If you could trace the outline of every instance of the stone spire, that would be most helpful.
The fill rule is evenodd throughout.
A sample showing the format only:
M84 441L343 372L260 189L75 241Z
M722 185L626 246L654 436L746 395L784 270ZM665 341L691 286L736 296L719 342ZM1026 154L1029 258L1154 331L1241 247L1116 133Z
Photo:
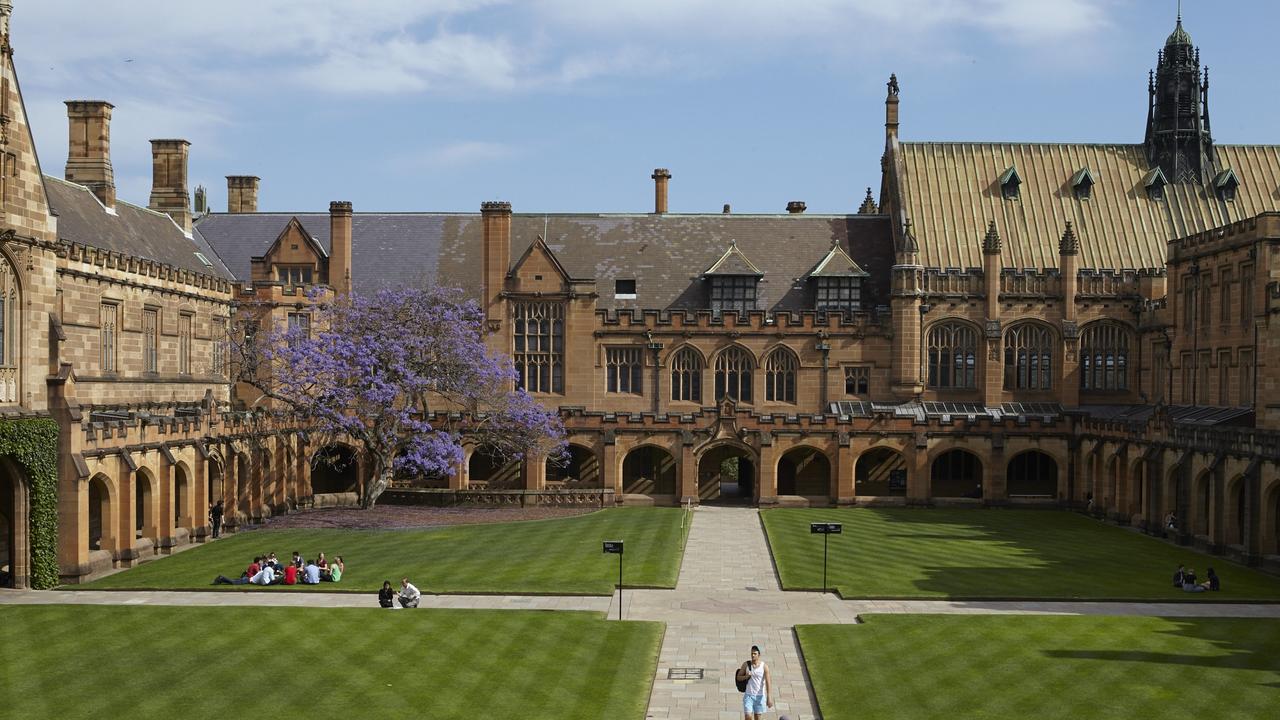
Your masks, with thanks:
M997 230L996 221L990 221L988 229L982 243L983 251L984 255L999 255L1001 252L1001 239Z
M1073 229L1071 221L1066 221L1065 230L1060 240L1059 247L1059 252L1061 256L1074 256L1078 254L1079 250L1079 243Z
M1144 146L1149 164L1160 168L1170 183L1198 183L1212 175L1215 156L1208 111L1208 78L1201 71L1199 50L1193 46L1191 36L1183 27L1180 12L1174 30L1168 37L1164 47L1158 54L1157 66L1153 74L1149 74L1149 109Z
M866 195L858 211L859 214L877 214L879 210L877 205L873 197L870 186L866 190Z

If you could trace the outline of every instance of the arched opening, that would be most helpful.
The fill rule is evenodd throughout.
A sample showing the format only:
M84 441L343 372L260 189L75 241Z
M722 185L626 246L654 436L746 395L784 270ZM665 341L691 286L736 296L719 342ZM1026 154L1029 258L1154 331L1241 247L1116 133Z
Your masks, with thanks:
M208 505L211 509L224 496L222 467L220 463L210 458L206 465L207 481L207 499Z
M722 444L705 451L698 460L698 491L700 502L734 504L751 503L755 496L756 478L756 464L753 456L747 449L733 444Z
M602 477L599 462L595 453L583 446L570 444L562 456L549 458L546 462L546 479L548 487L578 487L597 488L602 486Z
M1263 526L1269 529L1269 538L1263 543L1262 554L1280 555L1280 484L1275 484L1270 493L1270 500L1266 503L1270 516L1270 522Z
M21 502L18 480L10 474L6 468L0 465L0 587L16 587L20 554L19 548L25 545L24 538L19 536L19 523L17 517L17 511Z
M800 447L785 453L779 461L777 471L779 495L791 495L811 497L818 496L829 496L831 489L831 474L830 463L825 454L811 447Z
M183 465L176 465L173 470L174 487L173 502L173 510L174 514L173 527L191 527L191 510L186 506L190 499L190 489L188 475Z
M154 502L156 495L155 483L147 471L140 469L134 473L135 493L135 538L157 538Z
M865 452L859 456L855 465L855 496L905 496L907 491L907 467L905 459L901 453L889 448L879 447Z
M1192 497L1195 505L1192 511L1191 528L1193 535L1206 536L1210 535L1210 519L1212 515L1212 492L1213 486L1212 475L1208 470L1199 475L1194 484Z
M961 449L953 449L938 456L933 462L931 468L931 485L930 496L935 497L970 498L981 499L983 495L982 474L982 464L978 457L972 453Z
M311 476L312 494L326 494L356 492L358 485L358 462L355 451L345 445L328 445L313 455L311 466Z
M622 476L623 492L627 494L660 495L676 495L676 462L673 456L664 449L654 446L644 446L632 450L624 457Z
M392 487L403 488L435 488L439 489L448 488L451 473L440 472L424 473L415 468L402 467L398 462L393 475Z
M89 551L112 550L111 536L112 520L110 501L110 494L105 481L101 475L97 475L90 480L88 490L88 512L87 539Z
M1028 496L1056 498L1058 489L1058 469L1056 461L1046 453L1034 449L1019 454L1012 458L1008 464L1006 475L1007 492L1009 496Z
M468 461L468 482L470 487L478 489L519 489L523 487L523 480L520 460L511 458L486 446L482 446L474 449Z
M1132 517L1143 516L1147 487L1147 465L1145 460L1139 459L1131 466L1128 479L1128 505L1125 511Z
M1110 512L1119 512L1119 498L1120 478L1122 463L1122 459L1117 455L1113 455L1107 463L1106 483L1105 494L1105 507Z

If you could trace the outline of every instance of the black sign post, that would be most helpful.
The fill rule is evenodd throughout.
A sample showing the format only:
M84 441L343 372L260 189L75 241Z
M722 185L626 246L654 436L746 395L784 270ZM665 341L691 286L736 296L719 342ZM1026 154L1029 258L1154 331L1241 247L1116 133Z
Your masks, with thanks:
M842 524L838 523L810 523L811 534L822 534L824 538L823 586L823 592L827 593L828 544L828 536L831 534L842 534Z
M603 541L603 552L607 554L617 554L619 557L619 575L618 584L619 606L619 620L622 621L622 608L623 566L624 542L620 540L613 541Z

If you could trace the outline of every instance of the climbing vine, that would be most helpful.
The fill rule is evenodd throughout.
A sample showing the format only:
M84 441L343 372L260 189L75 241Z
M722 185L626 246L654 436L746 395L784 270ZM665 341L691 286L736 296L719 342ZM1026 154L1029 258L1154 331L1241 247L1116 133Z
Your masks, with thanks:
M57 479L58 425L53 419L19 419L0 423L0 455L10 456L22 466L30 485L30 515L29 534L31 550L30 587L37 589L49 589L59 584L59 572L57 558Z

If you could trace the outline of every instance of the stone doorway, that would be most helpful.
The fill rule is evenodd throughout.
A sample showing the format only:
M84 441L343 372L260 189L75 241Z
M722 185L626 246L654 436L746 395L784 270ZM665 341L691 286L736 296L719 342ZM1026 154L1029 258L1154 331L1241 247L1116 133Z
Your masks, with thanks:
M753 454L748 449L727 443L711 449L703 453L698 463L698 490L699 502L705 504L736 505L753 505L757 499L757 465Z

